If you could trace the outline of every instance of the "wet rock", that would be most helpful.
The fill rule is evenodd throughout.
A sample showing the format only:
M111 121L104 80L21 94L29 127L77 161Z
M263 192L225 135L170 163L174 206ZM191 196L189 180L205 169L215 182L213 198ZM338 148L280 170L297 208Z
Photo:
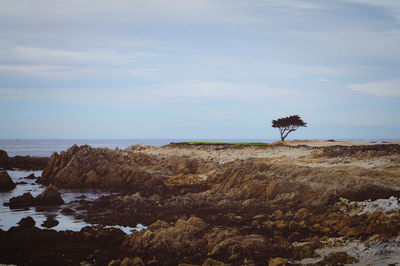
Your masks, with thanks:
M57 226L59 223L56 219L52 217L49 217L40 225L47 228L51 228Z
M0 170L0 191L6 191L14 189L16 186L7 172L8 171L2 170Z
M27 192L28 193L25 193L21 196L14 197L10 199L9 203L9 207L12 209L19 208L24 208L28 207L35 206L36 203L34 198L31 193Z
M18 222L19 226L20 226L24 228L31 228L35 226L35 222L32 217L28 216L28 217L23 218Z
M69 208L63 208L61 211L61 213L67 215L71 215L75 213L75 211Z
M46 206L59 205L64 204L64 200L62 199L61 195L55 187L51 185L49 185L41 194L36 197L36 204L41 205L48 205Z
M33 173L25 177L25 179L36 179L35 175Z

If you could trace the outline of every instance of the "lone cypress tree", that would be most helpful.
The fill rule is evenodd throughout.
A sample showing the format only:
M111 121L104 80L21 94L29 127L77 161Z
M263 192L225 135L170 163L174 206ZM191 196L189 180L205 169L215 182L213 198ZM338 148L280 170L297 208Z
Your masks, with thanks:
M300 127L306 127L306 123L301 119L299 115L292 115L292 116L276 119L278 120L272 120L272 127L277 128L279 128L280 133L281 137L281 139L283 142L288 135L288 134L292 132L297 130Z

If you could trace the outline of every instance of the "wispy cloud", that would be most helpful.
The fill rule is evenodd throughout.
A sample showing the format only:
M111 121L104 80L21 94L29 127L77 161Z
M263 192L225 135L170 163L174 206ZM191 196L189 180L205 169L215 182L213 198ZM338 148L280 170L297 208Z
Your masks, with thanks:
M276 88L258 84L240 84L206 81L188 81L190 82L164 84L160 85L105 88L63 88L41 89L25 88L27 89L15 88L0 88L0 99L5 100L42 100L59 101L94 105L117 106L146 106L157 105L161 103L169 105L179 103L201 103L205 104L209 103L238 102L249 104L253 103L266 102L270 105L287 105L291 103L292 105L304 103L306 105L310 104L310 100L317 97L311 93L300 90Z
M157 54L146 52L129 52L123 53L111 50L83 51L75 51L60 49L50 49L31 47L17 46L19 47L14 48L15 54L15 59L23 61L34 62L41 62L57 64L77 63L80 64L94 64L98 63L109 64L124 64L136 62L140 59L147 57L153 57Z
M359 92L373 96L384 97L400 97L400 80L385 80L383 81L377 81L358 84L352 84L347 87L351 89L351 90Z

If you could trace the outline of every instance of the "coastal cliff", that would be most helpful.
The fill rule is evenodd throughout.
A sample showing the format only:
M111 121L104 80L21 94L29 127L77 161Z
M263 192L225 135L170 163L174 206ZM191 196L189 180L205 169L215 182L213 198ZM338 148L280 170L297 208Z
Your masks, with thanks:
M356 262L379 255L371 252L381 246L400 249L400 234L400 210L398 199L400 195L400 147L396 144L359 146L307 146L271 145L260 147L179 144L160 147L132 146L124 150L75 146L59 154L53 153L44 169L40 182L46 185L54 185L60 188L93 188L116 192L93 201L80 200L79 209L84 211L83 217L89 224L133 226L140 223L149 227L138 232L133 232L118 240L122 251L119 255L102 259L118 265L134 261L149 265L186 263L200 265L279 265L279 263L332 265ZM350 249L355 245L365 246L363 250ZM89 258L97 257L93 253Z

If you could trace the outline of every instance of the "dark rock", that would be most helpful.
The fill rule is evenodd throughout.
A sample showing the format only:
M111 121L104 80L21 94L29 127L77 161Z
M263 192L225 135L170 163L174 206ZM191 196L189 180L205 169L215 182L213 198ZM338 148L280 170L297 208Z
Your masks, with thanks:
M14 197L10 199L9 206L11 209L18 208L23 208L30 207L35 205L35 199L32 195L32 194L28 192L26 193L25 193L21 196Z
M35 179L36 178L34 174L33 173L25 177L25 179Z
M82 265L95 265L105 265L114 258L122 258L129 257L128 251L123 248L122 244L125 235L112 229L90 229L85 232L59 231L44 229L40 229L36 227L24 228L20 226L16 226L7 231L0 230L0 263L18 265L52 265L63 266L78 265L86 260L87 264Z
M14 189L16 186L7 172L8 171L2 170L0 172L0 190L6 191Z
M47 164L49 158L45 157L27 156L19 156L9 157L6 151L2 150L0 150L0 167L7 169L11 169L15 168L27 170L40 170L44 169Z
M61 195L55 187L51 185L49 185L41 194L36 197L36 204L41 205L46 205L50 206L55 205L59 205L64 204L64 200L62 199Z
M24 181L22 181L14 183L17 185L21 185L28 184L28 183Z
M51 228L58 225L60 223L57 220L52 217L49 217L40 225L47 228Z
M33 218L29 216L25 218L22 218L18 223L21 227L30 228L35 226L35 222Z
M8 155L6 151L2 150L0 150L0 167L7 169L10 169L11 168L11 164L10 164Z
M70 215L75 213L75 211L69 208L63 208L61 211L61 213L66 215Z

